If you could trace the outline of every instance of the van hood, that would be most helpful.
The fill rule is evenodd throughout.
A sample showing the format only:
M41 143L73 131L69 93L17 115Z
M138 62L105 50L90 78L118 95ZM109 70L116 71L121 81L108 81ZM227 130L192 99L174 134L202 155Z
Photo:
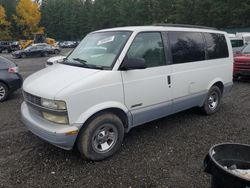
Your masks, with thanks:
M60 64L56 64L56 65L43 69L33 74L26 79L25 80L23 84L23 89L24 91L37 96L49 99L54 99L57 94L61 91L69 86L74 83L85 79L90 76L96 73L101 71L102 70L91 69Z

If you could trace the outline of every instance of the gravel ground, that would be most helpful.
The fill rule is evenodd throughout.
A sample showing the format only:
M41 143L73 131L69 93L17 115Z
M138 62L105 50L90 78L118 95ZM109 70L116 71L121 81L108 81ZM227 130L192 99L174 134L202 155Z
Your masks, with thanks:
M216 114L212 116L203 116L195 109L188 110L156 121L151 122L133 129L126 135L124 143L120 151L112 157L101 162L92 162L83 160L80 155L76 150L70 151L65 151L55 147L35 136L27 130L21 121L20 112L20 105L22 101L21 91L14 93L7 102L0 103L0 187L117 187L164 187L175 188L198 187L196 188L210 187L210 176L205 174L202 167L202 162L210 147L215 144L223 142L233 142L250 144L250 139L249 135L250 129L250 91L249 82L236 82L230 95L224 98L221 110ZM13 59L19 65L21 74L25 77L34 72L43 68L46 58L29 58L25 59ZM9 54L1 54L6 57L12 59Z

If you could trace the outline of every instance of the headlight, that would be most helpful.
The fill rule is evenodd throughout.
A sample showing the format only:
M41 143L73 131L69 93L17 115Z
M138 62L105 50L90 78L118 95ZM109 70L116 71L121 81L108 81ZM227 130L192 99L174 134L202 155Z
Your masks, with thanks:
M68 116L66 115L58 115L45 112L42 112L43 117L49 121L60 124L67 124L69 123L68 118Z
M41 101L41 105L46 108L50 109L59 110L64 110L68 109L66 107L66 103L63 101L59 101L46 99L42 98Z

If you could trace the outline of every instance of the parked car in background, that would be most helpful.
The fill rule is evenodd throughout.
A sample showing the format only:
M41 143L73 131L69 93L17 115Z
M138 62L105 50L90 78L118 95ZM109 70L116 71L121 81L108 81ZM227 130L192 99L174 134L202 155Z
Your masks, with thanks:
M47 56L50 54L59 54L60 52L60 48L58 47L53 46L43 43L36 43L38 44L34 44L22 50L19 50L12 53L13 57L18 58L32 57L39 56L41 57L42 56L46 57Z
M237 52L236 56L234 58L234 71L233 73L234 79L240 79L242 77L250 77L250 44L246 46L239 52Z
M233 50L234 55L236 55L236 53L242 50L242 49L245 45L243 39L239 38L230 38L231 43Z
M4 50L5 51L9 53L13 51L19 50L20 48L19 43L16 41L13 42L9 41L0 41L0 52L1 54Z
M33 44L33 46L42 47L48 50L49 52L49 54L58 54L62 51L61 50L59 46L54 46L44 43L36 43L38 44Z
M0 102L2 102L8 98L9 94L10 94L15 91L22 87L23 80L21 76L18 72L18 68L16 64L5 58L0 56Z
M125 132L134 127L156 119L194 107L199 107L205 114L210 115L216 113L220 108L222 97L232 89L233 57L232 49L228 35L224 32L209 28L184 26L163 26L125 27L96 31L87 35L72 53L62 62L33 74L26 79L23 86L24 98L21 108L22 118L27 128L40 137L57 146L69 150L76 145L81 154L91 160L101 160L114 154L121 147Z
M76 41L62 41L64 42L60 42L59 45L61 48L75 48L78 44L78 42Z

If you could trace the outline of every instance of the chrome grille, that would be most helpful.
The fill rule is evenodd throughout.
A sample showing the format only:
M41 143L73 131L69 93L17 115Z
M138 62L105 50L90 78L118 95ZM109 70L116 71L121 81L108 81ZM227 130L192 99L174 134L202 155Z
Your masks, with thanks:
M33 104L38 105L40 106L41 104L41 97L36 96L28 93L24 91L23 94L25 101L26 101Z

